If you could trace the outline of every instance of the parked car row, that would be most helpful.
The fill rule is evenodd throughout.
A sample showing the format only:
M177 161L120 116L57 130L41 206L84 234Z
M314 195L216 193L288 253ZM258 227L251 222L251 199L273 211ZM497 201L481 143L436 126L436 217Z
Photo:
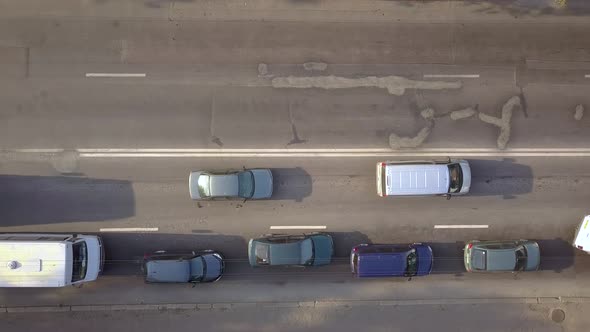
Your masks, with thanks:
M352 273L359 278L374 277L410 277L427 275L431 273L434 263L434 255L431 247L420 242L410 244L360 244L352 248L350 255L350 265ZM334 251L334 244L331 236L324 233L314 233L298 235L286 235L270 234L249 241L248 250L249 263L252 267L269 266L318 266L330 264ZM540 251L537 242L527 240L505 241L474 241L467 242L464 249L464 264L467 272L506 272L533 271L538 269L540 264ZM224 264L222 256L211 250L197 253L171 254L161 250L151 255L147 255L144 261L144 267L147 282L210 282L219 280L223 274Z
M105 259L104 248L101 237L96 235L68 234L2 233L0 237L0 257L7 262L0 267L0 287L60 287L94 281L102 272ZM433 248L423 243L407 244L360 244L353 247L350 253L350 269L356 277L410 277L430 274L434 264ZM248 241L248 261L252 267L296 265L305 266L318 266L330 264L334 253L334 243L330 234L320 233L296 235L268 234ZM199 251L175 252L161 250L144 256L142 268L147 283L190 283L213 282L221 278L225 269L225 258L215 250L208 249ZM483 241L475 240L467 242L463 250L464 267L467 272L514 272L538 270L541 260L540 246L534 241L520 239L512 241ZM590 253L590 214L579 224L573 242L574 247Z

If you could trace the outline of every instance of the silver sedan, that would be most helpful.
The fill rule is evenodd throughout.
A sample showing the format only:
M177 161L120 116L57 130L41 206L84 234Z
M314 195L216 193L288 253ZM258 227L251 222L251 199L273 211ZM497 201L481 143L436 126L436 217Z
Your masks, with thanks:
M227 171L223 172L215 171L194 171L189 174L189 190L191 198L195 200L226 199L267 199L271 197L273 192L273 177L270 169L246 169L238 171Z

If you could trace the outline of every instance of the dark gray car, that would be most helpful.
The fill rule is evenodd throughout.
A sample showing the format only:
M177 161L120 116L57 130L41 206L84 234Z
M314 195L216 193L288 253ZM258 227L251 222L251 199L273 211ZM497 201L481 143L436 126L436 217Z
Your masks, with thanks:
M189 190L191 198L195 200L203 200L220 198L225 199L266 199L271 197L273 192L273 177L270 169L246 169L239 171L227 171L223 172L217 171L194 171L189 174Z
M314 234L292 235L285 235L271 234L255 239L250 239L248 247L249 261L251 266L284 265L293 265L316 266L329 264L333 255L334 248L332 239L330 235L321 233L312 233Z
M171 253L164 251L160 251L144 256L143 270L145 274L146 282L155 283L187 283L212 282L220 279L224 270L224 260L221 254L210 250L186 253Z
M480 241L474 240L467 243L464 249L464 261L465 267L468 272L485 272L508 271L533 271L538 270L540 263L540 249L536 242L528 240L502 241Z

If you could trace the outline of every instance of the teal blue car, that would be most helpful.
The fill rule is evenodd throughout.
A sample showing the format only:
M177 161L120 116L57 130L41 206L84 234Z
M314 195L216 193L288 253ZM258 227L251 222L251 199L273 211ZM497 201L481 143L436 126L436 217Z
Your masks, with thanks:
M503 241L480 241L474 240L466 243L464 250L464 261L466 272L496 272L509 271L513 272L524 271L535 271L539 269L541 255L539 246L535 241L525 240Z
M264 266L298 265L301 266L317 266L330 264L334 251L333 239L330 235L322 233L311 233L313 234L293 235L270 234L249 241L248 248L249 262L252 267Z

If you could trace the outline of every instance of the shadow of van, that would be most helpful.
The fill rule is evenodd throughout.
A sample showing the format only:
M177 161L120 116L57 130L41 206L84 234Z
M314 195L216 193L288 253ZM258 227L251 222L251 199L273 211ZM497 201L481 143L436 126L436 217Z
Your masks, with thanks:
M519 195L525 194L531 192L533 188L534 179L531 167L513 162L511 159L505 159L500 161L496 160L469 159L472 176L472 182L470 191L468 195L473 196L502 196L506 199L512 199Z
M130 181L66 176L36 176L0 175L0 210L2 214L0 226L35 225L58 223L114 220L131 217L135 214L135 202L133 189Z

